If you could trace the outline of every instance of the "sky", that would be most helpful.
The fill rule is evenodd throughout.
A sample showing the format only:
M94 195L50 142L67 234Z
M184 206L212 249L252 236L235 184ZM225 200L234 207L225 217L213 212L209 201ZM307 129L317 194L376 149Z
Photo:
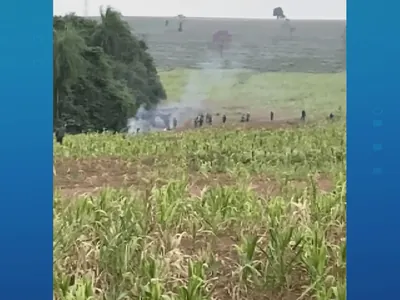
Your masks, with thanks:
M287 17L291 19L346 19L346 0L238 0L147 0L143 1L121 0L86 0L88 4L88 16L98 16L100 6L106 7L110 6L121 12L125 16L174 16L182 14L188 17L215 17L238 18L272 18L272 11L274 7L282 7ZM85 9L85 0L53 0L53 13L56 15L63 15L69 13L74 12L78 15L84 15Z

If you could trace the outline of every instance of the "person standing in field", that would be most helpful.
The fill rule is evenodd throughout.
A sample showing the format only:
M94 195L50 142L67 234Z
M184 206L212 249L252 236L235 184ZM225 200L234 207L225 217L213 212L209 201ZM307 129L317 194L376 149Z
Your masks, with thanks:
M304 121L305 121L306 117L306 113L305 110L302 110L301 115L301 120Z
M212 125L212 115L208 113L206 115L206 123L210 125Z
M176 129L178 122L176 118L174 116L173 121L173 128Z
M224 114L223 113L222 119L222 123L225 124L227 119L226 115Z
M270 113L270 121L273 121L274 119L274 113L272 110Z
M66 126L65 124L60 127L61 128L56 129L55 134L57 144L58 142L61 146L63 144L63 140L66 132Z
M249 122L250 120L250 115L249 111L246 115L246 122Z
M210 119L210 115L211 114L207 113L206 112L205 119L206 124L209 124Z
M202 114L200 114L199 119L199 127L203 127L202 126L204 122L204 115Z

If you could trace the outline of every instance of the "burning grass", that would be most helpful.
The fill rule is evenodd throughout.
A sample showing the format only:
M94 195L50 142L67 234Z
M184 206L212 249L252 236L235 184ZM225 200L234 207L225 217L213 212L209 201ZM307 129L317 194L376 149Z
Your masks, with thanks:
M258 128L237 129L207 128L195 131L156 133L125 139L120 135L98 134L66 137L64 145L54 145L55 177L56 190L54 204L54 299L152 299L190 300L223 299L330 299L344 300L346 288L346 239L345 124L338 122L326 124L273 130ZM90 188L101 187L94 193Z

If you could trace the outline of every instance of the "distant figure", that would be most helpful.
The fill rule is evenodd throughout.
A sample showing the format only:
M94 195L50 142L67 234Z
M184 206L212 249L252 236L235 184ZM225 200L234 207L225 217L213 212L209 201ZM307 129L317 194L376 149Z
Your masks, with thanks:
M66 126L64 123L64 125L57 129L56 128L55 134L56 138L56 142L60 144L61 146L63 143L63 139L65 135L66 131Z
M331 120L335 119L334 118L334 114L332 113L330 113L329 118Z
M241 122L245 122L246 120L246 116L243 114L242 114L240 123Z
M198 126L198 121L199 117L197 115L196 118L194 120L194 127L197 128Z
M212 115L208 113L207 113L205 117L205 120L207 124L212 125Z
M246 122L249 122L250 120L250 115L249 111L246 115Z
M222 117L222 123L225 124L227 119L226 115L224 114Z
M204 122L204 116L202 113L200 116L199 122L200 120L199 124L201 128L202 127Z
M270 113L270 121L273 121L274 119L274 113L272 110Z
M204 116L205 115L201 114L197 116L196 119L197 121L196 122L197 126L195 127L202 127L202 126L204 122Z
M169 23L169 20L166 20L165 23L165 27L168 27Z
M302 110L301 115L301 120L304 121L305 121L306 117L306 113L305 110Z
M178 32L182 32L183 30L183 26L182 22L179 22Z
M177 126L178 122L176 118L174 116L173 121L173 128L175 129Z
M273 9L273 16L277 18L278 19L285 19L286 17L284 13L282 8L281 7L277 7Z
M137 135L140 131L140 128L137 128L136 131Z

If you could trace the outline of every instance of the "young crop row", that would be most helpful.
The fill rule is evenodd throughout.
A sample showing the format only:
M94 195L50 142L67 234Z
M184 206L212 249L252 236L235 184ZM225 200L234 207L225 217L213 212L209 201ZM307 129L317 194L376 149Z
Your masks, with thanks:
M245 170L251 173L274 173L292 175L306 175L312 172L322 172L329 173L339 165L344 169L346 160L345 145L346 134L344 124L335 124L321 127L284 129L280 130L250 130L244 131L238 130L226 131L219 129L206 129L198 131L174 133L158 133L128 137L106 133L66 137L64 146L54 145L55 159L94 159L104 157L114 157L133 162L140 162L153 161L154 167L164 168L172 165L184 172L198 171L203 172L222 172L239 173Z
M113 299L174 300L249 299L346 300L346 226L345 125L337 123L327 125L277 130L237 130L207 129L190 132L160 133L131 137L106 133L75 136L67 136L64 145L54 145L55 167L69 169L64 163L92 161L101 164L107 159L122 160L126 165L122 172L141 170L143 185L108 188L84 195L71 197L56 189L54 204L54 300ZM270 174L275 177L258 185L278 185L273 193L250 185L254 177L267 179ZM332 180L330 189L321 190L318 181L321 175ZM301 185L292 185L287 175L296 175ZM234 179L228 184L218 180L222 175ZM196 179L208 177L208 182L200 186Z
M229 187L219 186L206 190L199 196L190 195L185 181L174 181L163 187L136 194L128 190L107 189L96 197L82 196L70 202L56 197L54 211L54 294L57 299L128 299L170 299L183 300L212 299L210 295L235 299L266 299L267 295L280 299L280 295L294 293L300 299L345 300L346 248L346 206L345 177L337 181L334 193L323 194L317 191L312 180L303 191L288 190L280 196L265 198L242 186Z

